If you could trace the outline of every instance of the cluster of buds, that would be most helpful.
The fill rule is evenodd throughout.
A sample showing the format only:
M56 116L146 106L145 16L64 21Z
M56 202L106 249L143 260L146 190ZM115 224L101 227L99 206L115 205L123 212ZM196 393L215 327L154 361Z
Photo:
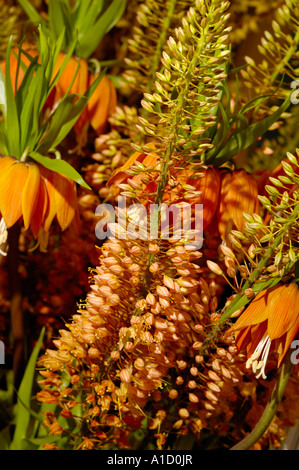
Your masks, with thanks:
M96 137L94 141L94 150L91 156L91 161L82 168L85 179L88 183L98 194L101 199L108 200L112 204L118 193L114 188L110 188L106 186L107 181L109 180L114 171L123 166L126 162L132 150L130 142L136 139L136 135L137 131L135 127L137 120L137 112L135 108L131 108L127 106L121 107L117 106L114 112L109 119L111 130Z
M1 0L0 5L0 19L2 26L0 34L0 60L3 60L5 57L8 39L13 34L13 39L15 44L20 38L21 34L20 29L20 25L23 20L21 8L12 1L11 0L7 1Z

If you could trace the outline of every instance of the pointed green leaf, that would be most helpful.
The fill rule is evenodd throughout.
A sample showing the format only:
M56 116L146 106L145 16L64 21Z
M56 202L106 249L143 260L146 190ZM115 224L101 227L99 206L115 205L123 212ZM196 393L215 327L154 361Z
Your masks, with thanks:
M58 105L53 115L49 121L49 126L47 132L38 145L35 150L41 154L47 154L50 148L55 148L63 140L73 127L86 105L88 100L98 85L105 73L104 69L94 82L82 96L78 97L75 95L65 95Z
M0 153L3 155L9 155L8 144L7 139L7 135L6 130L1 120L0 121Z
M44 156L37 152L32 151L29 154L30 157L48 169L54 171L63 175L69 178L74 181L78 184L88 189L91 189L83 179L81 175L67 162L61 159L52 159L48 157Z
M102 12L104 5L104 0L98 0L96 3L92 0L88 0L84 1L78 0L73 10L72 15L73 25L79 30L83 32L84 27L87 29L91 26L94 19L98 17L98 15ZM94 10L90 7L97 8ZM90 20L90 23L87 21Z
M63 140L64 136L70 131L73 126L72 120L70 124L70 117L72 112L75 99L75 95L72 94L67 96L60 102L55 111L51 117L48 121L48 127L46 132L41 141L36 147L36 151L42 154L46 154L49 152L50 148L54 148L59 143ZM61 132L67 128L67 129L61 139L60 138ZM76 117L78 120L79 114Z
M26 0L18 0L19 3L27 15L34 24L42 24L44 23L44 19L43 18L33 6L31 2Z
M9 146L10 155L20 159L20 134L19 117L14 94L12 86L10 70L10 58L12 43L12 35L9 40L6 54L5 71L5 82L6 98L7 110L5 124Z
M1 67L0 69L0 108L4 117L4 119L6 119L7 109L6 90L5 89L5 79Z
M32 390L36 369L36 363L40 350L44 334L44 327L32 352L20 386L18 392L16 423L15 431L11 445L11 450L22 450L22 441L26 439L31 415L30 411L31 405Z
M79 41L81 49L80 50L82 57L89 58L103 38L115 25L122 16L125 10L126 6L126 0L114 0L108 7L100 17L86 32L83 37L79 37Z
M33 76L40 67L37 63L38 57L35 58L30 65L22 81L22 83L16 95L16 99L20 104L20 118L21 140L20 145L21 149L21 153L23 153L24 149L28 146L32 137L38 135L39 122L40 114L39 116L38 106L41 93L41 87L40 72L34 78Z
M55 39L59 37L62 29L65 28L65 34L64 41L62 45L62 49L64 50L67 48L67 44L70 44L72 39L73 34L72 27L70 20L71 11L69 1L61 0L51 0L48 5L49 19L49 28L53 35Z
M207 153L205 161L208 164L213 164L220 165L230 160L242 151L246 149L251 145L268 130L288 108L290 104L290 95L282 104L276 112L264 119L246 128L232 134L227 143L216 153L214 149Z
M78 30L79 34L79 39L83 40L85 35L95 23L98 19L103 10L104 6L103 1L97 2L93 0L86 0L86 2L80 2L87 5L85 7L81 6L80 9L80 13L74 26Z

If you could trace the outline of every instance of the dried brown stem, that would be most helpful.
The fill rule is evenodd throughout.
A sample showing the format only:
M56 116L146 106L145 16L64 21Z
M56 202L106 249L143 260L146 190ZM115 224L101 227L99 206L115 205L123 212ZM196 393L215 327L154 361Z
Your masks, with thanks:
M18 250L20 230L20 225L17 223L8 230L8 247L7 261L8 277L10 292L10 298L11 304L10 311L11 331L13 339L13 366L15 387L18 388L22 375L24 363L24 326L22 304L21 282L18 269L19 265L19 259Z

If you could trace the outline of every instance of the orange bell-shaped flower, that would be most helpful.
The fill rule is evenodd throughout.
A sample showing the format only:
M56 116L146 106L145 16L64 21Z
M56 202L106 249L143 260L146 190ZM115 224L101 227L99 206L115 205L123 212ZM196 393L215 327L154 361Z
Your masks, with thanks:
M272 170L260 170L256 172L256 179L258 184L259 194L262 195L268 196L268 193L266 189L266 185L274 186L281 195L286 191L291 194L294 190L295 186L294 184L284 182L283 184L281 181L281 185L276 185L272 182L270 178L281 179L278 177L287 177L282 162L281 162ZM286 158L283 162L287 163L293 171L296 176L298 176L298 166L291 162Z
M9 156L0 157L0 212L7 228L13 226L18 220L23 219L24 227L26 231L29 227L36 238L41 227L48 233L51 224L55 216L62 230L65 230L71 223L75 215L77 204L77 198L75 182L62 175L47 169L40 164L21 162Z
M203 231L209 226L212 221L217 209L219 200L220 188L220 173L218 169L213 167L209 167L203 171L204 176L196 179L192 178L188 179L186 183L195 187L196 190L202 193L195 199L188 200L192 204L202 204L203 206L202 218L203 226Z
M254 177L242 169L233 171L227 170L221 170L221 183L218 208L217 213L218 227L221 238L225 240L228 234L232 229L236 229L242 232L245 226L245 220L242 213L246 213L252 215L259 212L258 189L257 183Z
M87 104L74 126L74 130L76 134L78 142L81 147L86 144L88 126L91 125L94 130L99 135L103 133L107 130L108 122L109 118L115 110L117 102L117 96L115 88L112 82L107 76L103 76L100 82L87 102ZM61 75L55 87L55 91L52 96L52 106L54 106L66 93L76 73L74 81L70 89L71 94L83 95L96 79L98 77L88 71L88 64L86 60L74 56L70 58L68 63ZM54 76L58 72L62 65L66 55L60 51L54 69Z
M285 285L281 284L260 292L241 315L236 322L231 328L230 331L235 333L236 340L236 344L239 350L246 348L248 357L247 368L252 367L253 372L257 374L257 379L261 376L266 379L265 369L269 353L273 350L278 356L278 367L279 367L286 353L299 330L299 290L295 281Z
M102 79L98 85L96 89L89 99L87 104L87 108L88 120L94 130L98 135L102 134L107 131L108 122L108 118L112 115L116 108L117 102L117 95L116 90L111 80L105 75ZM97 76L90 74L89 77L89 86L91 86Z
M84 146L86 142L88 126L91 125L94 130L98 135L105 132L108 126L108 120L115 110L117 102L117 95L116 90L112 82L106 75L102 79L87 102L87 104L74 126L74 130L80 147ZM69 60L50 95L47 100L46 107L53 109L66 93L70 87L69 94L83 95L96 79L96 75L89 72L87 60L72 56ZM10 68L11 80L14 92L15 92L16 75L18 70L17 90L19 87L25 74L22 66L18 67L18 62L19 48L14 48L11 53L10 58ZM53 71L53 79L61 68L66 56L64 52L59 52ZM34 57L39 54L36 47L23 41L22 49L27 52L30 56ZM29 58L21 51L21 61L28 67L30 63ZM5 61L0 64L4 76L6 67Z
M22 51L20 56L21 62L19 67L18 62L19 48L16 47L12 49L10 56L10 68L11 82L14 93L15 93L16 77L18 72L17 89L18 89L24 77L25 73L22 64L24 64L27 68L30 64L30 60ZM26 42L22 42L22 49L26 51L31 57L35 57L38 53L37 49L32 45ZM0 62L0 67L4 76L6 72L6 66L5 61Z

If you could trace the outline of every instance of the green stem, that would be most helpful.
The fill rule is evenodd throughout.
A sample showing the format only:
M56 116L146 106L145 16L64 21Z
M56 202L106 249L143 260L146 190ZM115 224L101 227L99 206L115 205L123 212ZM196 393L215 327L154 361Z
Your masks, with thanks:
M222 316L219 322L221 324L223 324L239 307L236 308L236 305L244 295L244 291L252 286L257 279L260 275L263 269L267 264L274 251L279 245L281 241L290 228L292 226L298 215L299 209L299 205L296 205L291 216L281 232L275 239L272 245L271 245L250 276L247 282L243 285L242 293L238 294Z
M201 349L201 354L204 354L207 349L217 336L227 320L231 317L233 313L246 305L251 300L244 294L245 290L253 286L258 286L257 280L266 265L283 238L298 216L299 209L299 205L296 206L284 227L278 235L256 267L243 287L241 292L237 294L229 306L227 307L217 323L212 328L210 333L207 337ZM275 278L269 278L269 285L272 286L275 281ZM260 290L266 289L264 282L262 282ZM276 279L277 283L280 279L280 278Z
M20 226L18 222L16 224L8 229L8 245L9 247L7 255L8 277L10 292L10 310L11 328L13 339L13 366L15 387L18 388L19 384L20 384L24 369L24 322L22 304L22 299L21 282L18 270L19 262L19 246Z
M160 204L163 198L163 194L168 178L168 165L171 160L179 139L179 131L183 121L182 116L184 116L184 111L187 105L187 100L189 91L192 86L192 77L195 69L198 65L203 49L206 43L206 38L208 35L210 25L207 21L207 25L203 28L202 33L195 50L192 59L189 64L188 67L183 76L180 85L180 91L177 98L177 102L173 109L172 115L169 121L169 134L174 136L168 143L162 163L161 174L161 179L157 189L157 196L155 202L156 204Z
M170 0L168 9L165 17L163 21L162 28L159 38L152 61L152 66L150 71L149 78L146 88L146 91L151 94L153 85L156 79L156 72L158 68L161 59L162 51L168 35L171 22L173 18L177 1L178 0Z
M25 162L27 159L28 155L30 151L30 148L28 147L27 146L23 153L20 159L21 162Z
M299 37L299 29L298 29L293 40L292 41L291 45L288 51L284 56L282 60L275 69L270 78L270 83L273 84L280 73L282 73L285 67L289 62L296 52L298 47Z
M266 406L262 415L260 419L253 430L241 441L229 450L248 450L261 438L268 428L271 422L274 417L277 410L278 406L282 399L284 392L292 371L293 365L291 361L291 351L289 350L287 354L281 367L280 374L276 383L273 389L270 400Z

